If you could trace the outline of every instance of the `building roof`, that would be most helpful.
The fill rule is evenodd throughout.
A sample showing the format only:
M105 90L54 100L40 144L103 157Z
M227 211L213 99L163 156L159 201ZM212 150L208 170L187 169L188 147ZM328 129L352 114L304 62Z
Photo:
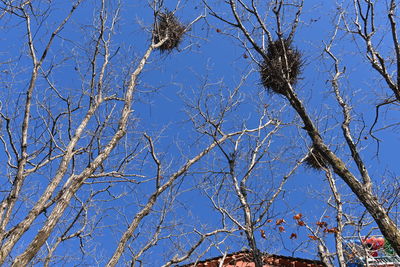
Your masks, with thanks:
M229 254L222 256L212 258L180 266L183 267L219 267L222 260L224 261L222 266L227 267L254 267L255 265L252 259L251 251L241 251L235 253ZM263 253L263 257L264 267L271 267L275 266L288 267L325 267L324 263L321 261L292 257L277 255Z

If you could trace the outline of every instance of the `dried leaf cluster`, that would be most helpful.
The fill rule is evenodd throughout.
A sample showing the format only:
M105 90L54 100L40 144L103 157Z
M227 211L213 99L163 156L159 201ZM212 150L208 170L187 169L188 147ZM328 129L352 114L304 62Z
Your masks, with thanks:
M287 39L280 39L269 43L267 50L266 57L261 66L260 72L262 85L267 89L273 92L285 95L288 88L288 84L293 85L298 81L302 65L301 53L293 47L291 41Z
M176 17L173 12L160 12L157 17L157 20L154 31L154 40L156 44L166 38L168 39L158 48L161 52L167 52L172 50L178 47L182 40L185 32L186 28Z
M321 153L316 150L316 149L312 147L310 150L310 151L304 162L308 167L318 170L325 168L327 168L329 164L321 154Z

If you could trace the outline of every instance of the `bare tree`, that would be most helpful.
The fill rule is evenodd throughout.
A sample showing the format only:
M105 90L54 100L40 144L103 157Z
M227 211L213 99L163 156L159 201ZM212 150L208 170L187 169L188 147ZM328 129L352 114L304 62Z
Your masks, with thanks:
M282 96L297 114L302 123L301 128L308 136L311 142L312 154L311 164L316 168L330 168L344 182L373 218L382 233L399 255L400 251L400 231L398 227L395 213L391 216L389 207L379 200L380 195L374 182L380 180L371 177L367 165L361 152L360 137L363 133L363 124L360 130L350 124L357 124L354 118L359 114L352 113L352 108L342 89L342 80L346 72L345 64L337 56L332 47L340 41L336 37L338 31L348 33L359 38L365 45L366 53L361 55L366 57L372 66L381 76L394 95L384 100L385 105L395 105L398 100L396 89L398 84L397 79L392 77L391 70L398 74L398 67L388 64L394 57L385 58L377 49L373 39L384 38L384 33L379 33L376 18L378 12L386 11L388 23L391 25L392 41L391 45L396 53L399 46L397 38L396 21L396 4L393 0L387 8L384 4L378 8L372 1L356 1L347 9L355 11L353 17L343 6L338 6L336 16L338 18L333 26L333 38L325 43L324 50L327 60L333 62L333 74L330 80L334 97L341 111L341 117L335 119L340 122L340 131L335 132L337 136L341 136L341 143L349 153L350 157L345 156L336 149L334 144L330 144L325 130L318 127L299 96L296 89L302 66L302 53L294 47L296 33L301 22L301 16L303 9L304 1L282 1L278 0L265 3L254 1L227 1L224 10L219 10L213 7L212 1L204 1L208 7L211 15L227 26L227 34L236 38L256 65L263 85L270 93ZM330 184L337 203L341 202L331 178ZM372 138L378 116L371 127ZM379 103L376 107L377 115L383 103ZM340 261L343 265L343 256L339 254Z
M1 242L0 263L18 266L39 263L49 266L60 261L73 261L80 253L82 262L102 262L97 251L106 248L96 246L96 239L102 235L103 229L111 229L118 240L107 262L108 267L123 262L128 265L146 264L145 254L160 243L167 242L180 248L178 254L165 254L165 267L193 258L199 258L212 248L219 248L231 234L244 230L254 252L258 251L253 233L264 220L270 206L282 189L286 176L269 200L259 198L258 222L253 223L252 212L253 204L248 203L246 182L266 154L272 137L281 128L281 123L263 111L253 127L242 124L232 125L226 122L229 113L240 105L240 85L229 97L220 112L210 122L205 114L211 110L196 109L190 116L194 132L195 147L175 155L169 160L163 156L165 147L159 144L162 135L151 129L142 128L134 111L135 95L139 95L145 86L140 79L152 65L152 56L156 51L161 59L172 56L195 23L206 16L200 12L191 18L191 22L185 24L179 20L177 14L182 6L178 0L174 9L168 9L162 1L153 1L147 7L149 22L137 22L147 34L146 46L141 55L128 59L122 53L122 44L115 41L126 3L122 1L109 1L103 0L93 5L94 22L86 28L78 21L82 18L79 12L89 12L83 1L77 1L63 10L64 16L53 29L50 25L60 7L51 2L2 1L2 19L18 23L27 41L22 44L22 54L9 56L22 58L20 64L24 66L20 73L6 72L8 93L17 88L25 100L15 99L13 95L5 95L1 113L4 124L1 140L8 167L8 181L4 183L0 208ZM237 197L244 206L245 224L225 224L211 229L200 222L192 222L187 226L180 226L179 219L173 219L174 210L179 208L177 199L184 193L180 187L187 177L197 177L195 167L200 162L220 158L214 151L237 154L243 140L254 142L253 149L247 172L239 186L234 167L236 159L224 156L230 165L230 174ZM204 132L196 123L195 116L200 116L213 131ZM72 254L60 256L57 251L66 249L70 243L74 249ZM76 25L85 29L80 42L75 37ZM225 143L237 145L232 153L225 150ZM26 88L14 81L29 79ZM126 229L116 220L123 218ZM132 211L125 211L124 205L132 206ZM63 73L76 79L64 78ZM185 244L182 237L190 237Z
M5 123L4 133L1 138L10 171L0 207L1 221L1 244L0 263L12 261L13 266L28 265L33 259L38 260L42 246L47 243L48 251L44 259L45 265L49 265L61 243L74 239L80 239L82 253L88 253L83 243L97 224L104 220L104 216L90 217L88 214L98 195L109 194L109 201L121 199L126 193L112 193L120 183L127 187L155 181L154 190L144 208L140 209L122 238L109 265L116 264L142 219L149 214L162 193L176 184L176 180L182 176L198 161L211 151L218 143L222 143L229 137L243 133L248 130L229 133L218 140L214 140L170 175L169 179L163 181L166 170L158 158L154 142L147 133L144 138L134 138L132 147L126 134L132 132L134 125L131 121L134 95L137 90L139 76L145 68L154 50L171 51L177 47L184 35L196 21L202 18L201 14L187 25L181 24L173 12L166 12L161 2L155 1L149 10L154 13L154 30L150 31L151 40L142 57L133 63L125 62L126 68L113 68L113 60L117 59L119 48L112 45L123 2L103 1L95 6L96 16L90 48L83 51L88 53L89 59L76 58L76 75L82 78L80 85L82 89L69 90L55 80L56 70L63 61L74 55L74 47L69 51L63 51L66 57L60 60L56 55L60 40L69 39L61 34L81 6L81 0L73 3L60 21L49 34L45 25L55 7L53 3L10 2L2 1L3 19L17 20L25 25L26 42L32 67L28 86L21 94L26 97L24 102L12 100L3 106L1 115ZM147 150L153 158L157 172L156 177L148 179L143 175L133 173L131 166L136 157L145 156ZM160 221L151 241L134 256L133 263L158 239L167 210L166 205L161 214ZM122 70L127 69L126 80L122 79L116 84L111 78L112 73ZM15 247L27 232L33 237L27 246ZM39 185L41 189L30 188L32 177L41 179ZM27 193L31 195L32 201L22 208ZM201 241L213 234L203 234ZM45 92L40 89L44 86L48 87ZM32 231L34 223L39 227ZM52 244L46 242L54 237ZM120 78L126 74L120 73Z
M48 266L62 262L114 266L121 264L133 266L155 264L169 266L187 261L196 261L207 255L224 254L243 245L250 248L256 266L263 266L264 239L283 236L289 225L282 218L294 215L294 227L303 227L310 238L291 250L317 241L316 250L327 265L345 265L343 238L349 231L362 232L376 225L398 254L400 250L400 233L397 224L399 197L397 174L375 169L369 158L382 156L380 133L399 126L382 115L382 111L395 114L398 103L399 67L396 7L395 1L381 6L371 1L358 1L336 6L330 35L319 46L318 55L327 68L324 74L328 81L331 113L325 117L312 115L312 103L305 102L302 90L311 88L305 68L310 66L303 51L296 44L306 21L302 20L305 7L303 1L282 1L231 0L220 3L205 0L192 6L178 0L174 3L159 0L133 4L124 0L80 1L67 2L0 0L0 27L8 32L1 41L6 49L0 56L1 95L0 100L2 159L7 165L3 172L0 208L0 263L15 266L41 264ZM142 115L143 106L151 110L152 101L162 90L163 74L174 75L175 69L162 69L180 52L189 58L199 52L197 26L205 28L204 38L214 41L211 31L235 39L244 51L239 60L248 61L238 77L219 79L219 70L208 70L192 64L198 83L182 82L175 75L171 80L186 105L186 117L177 119L171 125L159 119L157 128L147 121L151 116ZM314 169L325 182L329 195L323 196L335 226L327 227L321 217L316 225L289 204L285 211L276 211L276 205L289 202L285 194L293 189L286 187L291 178L303 170L303 164ZM379 95L373 104L374 112L358 108L359 103L350 99L356 92L344 86L351 84L350 65L337 47L343 42L360 49L357 53L383 88L380 96L376 89L368 92ZM391 51L379 43L390 40ZM383 29L384 22L388 24L389 40ZM157 264L149 255L159 253ZM381 186L378 177L388 177ZM105 250L106 260L99 256ZM365 146L365 138L372 143ZM197 208L201 204L207 212Z

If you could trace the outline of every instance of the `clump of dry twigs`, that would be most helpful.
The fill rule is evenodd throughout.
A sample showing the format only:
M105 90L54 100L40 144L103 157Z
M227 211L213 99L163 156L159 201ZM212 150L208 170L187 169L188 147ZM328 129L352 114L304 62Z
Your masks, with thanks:
M314 168L312 169L320 170L324 168L327 168L329 164L321 154L321 153L317 151L314 147L312 147L309 152L309 153L305 159L304 162L309 168Z
M186 28L176 17L173 12L160 12L157 16L157 20L155 25L153 34L154 42L157 43L167 38L167 40L160 46L157 48L162 52L167 52L172 50L178 47L182 40L185 32Z
M273 92L285 95L288 88L288 81L292 86L298 81L302 66L301 53L293 47L291 41L287 39L280 39L269 43L266 56L262 64L260 69L261 81L264 87Z

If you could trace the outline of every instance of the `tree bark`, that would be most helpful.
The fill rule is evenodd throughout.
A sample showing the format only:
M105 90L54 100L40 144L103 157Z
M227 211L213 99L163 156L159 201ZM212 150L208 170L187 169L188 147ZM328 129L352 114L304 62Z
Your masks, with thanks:
M327 147L315 126L309 117L304 106L290 86L290 87L286 96L292 106L297 112L304 124L304 128L313 142L313 144L330 164L336 174L342 178L342 179L349 187L357 197L362 204L368 211L374 219L378 226L381 232L389 242L398 255L400 255L400 231L394 222L389 216L385 209L378 201L377 197L372 192L371 187L362 183L348 170L343 161L339 158Z

